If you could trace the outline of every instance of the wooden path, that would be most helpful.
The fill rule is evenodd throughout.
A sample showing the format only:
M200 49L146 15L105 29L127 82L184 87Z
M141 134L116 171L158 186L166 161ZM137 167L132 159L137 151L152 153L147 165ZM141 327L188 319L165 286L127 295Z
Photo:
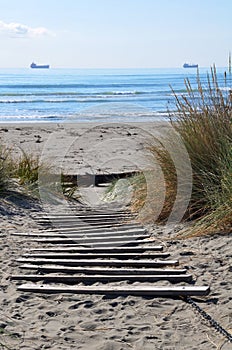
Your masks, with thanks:
M134 216L125 211L114 212L106 209L96 210L80 209L70 216L63 211L49 216L38 215L34 218L41 226L41 230L30 232L14 232L13 236L21 236L22 246L26 247L28 242L34 242L35 248L31 249L17 261L20 271L28 271L27 275L22 273L11 276L12 280L29 283L18 284L18 290L27 292L42 293L62 293L83 294L124 295L173 297L178 296L205 295L209 293L209 286L196 286L191 276L186 269L178 267L180 261L171 259L169 252L163 252L163 247L157 244L146 229L135 221ZM162 281L169 281L168 285L162 285Z

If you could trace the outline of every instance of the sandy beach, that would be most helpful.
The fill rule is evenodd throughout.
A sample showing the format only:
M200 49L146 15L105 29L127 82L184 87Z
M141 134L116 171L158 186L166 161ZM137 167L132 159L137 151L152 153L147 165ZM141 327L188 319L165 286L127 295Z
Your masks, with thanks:
M42 155L42 159L52 159L55 165L61 166L65 173L73 174L123 172L137 170L142 167L150 166L148 156L148 152L145 152L148 144L154 142L169 127L169 123L159 121L155 123L95 123L71 123L53 124L49 123L13 124L0 124L0 136L3 144L10 148L13 154L17 157L21 156L23 151L29 154Z
M2 315L0 325L0 329L4 330L0 336L0 348L20 350L62 349L101 350L152 350L210 350L215 349L230 350L231 345L224 336L215 331L191 306L178 298L115 297L63 294L52 295L25 293L17 290L17 282L10 280L10 276L19 272L16 260L24 253L29 252L31 248L36 247L35 243L28 243L16 236L10 236L15 232L31 232L41 227L33 218L34 214L45 209L40 201L12 191L2 198L0 203L1 265L1 280L0 299ZM162 123L112 124L66 124L45 124L0 124L0 142L10 148L14 156L18 157L24 151L39 155L67 174L104 174L134 171L143 171L152 165L147 146L151 142L159 142L161 135L167 133L167 125ZM147 225L157 244L162 244L174 259L179 259L180 267L186 268L198 285L210 285L211 292L208 296L192 298L228 332L232 333L232 301L231 292L232 254L231 249L232 239L231 235L219 235L201 237L176 241L174 231L169 233L162 227Z

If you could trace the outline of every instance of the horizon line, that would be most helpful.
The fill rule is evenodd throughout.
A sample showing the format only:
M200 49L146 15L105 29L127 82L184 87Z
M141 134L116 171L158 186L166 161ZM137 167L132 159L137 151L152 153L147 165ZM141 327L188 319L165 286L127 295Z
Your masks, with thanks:
M187 68L183 68L183 65L179 66L167 66L163 67L159 66L155 67L76 67L58 66L54 66L50 65L49 69L46 70L55 69L71 69L96 70L100 69L98 70L111 70L135 69L178 69L178 68L187 70L185 69ZM22 66L18 67L0 67L0 69L27 69L31 70L30 66ZM207 66L199 66L198 64L198 68L210 68L214 66L214 64ZM216 68L229 68L226 66L216 66L215 64ZM190 68L188 69L194 70L194 68Z

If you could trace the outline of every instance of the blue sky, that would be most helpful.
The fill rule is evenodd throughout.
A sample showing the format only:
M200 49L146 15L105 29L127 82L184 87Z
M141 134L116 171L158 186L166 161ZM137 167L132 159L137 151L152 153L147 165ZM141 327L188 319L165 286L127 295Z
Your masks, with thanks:
M218 67L227 65L229 51L232 51L232 0L196 0L192 1L176 0L41 0L0 0L0 42L1 46L0 67L27 67L33 60L39 63L50 63L52 67L101 68L129 68L180 67L185 61L197 63L201 66L209 66L215 63Z

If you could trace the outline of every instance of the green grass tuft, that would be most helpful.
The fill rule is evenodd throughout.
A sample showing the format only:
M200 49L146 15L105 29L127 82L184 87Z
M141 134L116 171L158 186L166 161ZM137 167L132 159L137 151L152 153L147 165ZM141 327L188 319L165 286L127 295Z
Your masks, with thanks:
M39 157L31 154L28 154L22 150L22 155L19 160L16 164L15 175L19 180L19 184L22 185L31 185L37 183L40 168L39 161Z
M47 178L47 184L43 184L47 186L47 190L55 195L64 196L69 199L75 199L79 198L77 185L66 181L65 177L62 173L60 177L52 173L52 170L50 166L41 163L39 156L34 155L26 152L22 150L22 156L18 159L14 159L11 156L11 150L4 147L5 146L0 146L0 192L7 191L13 182L17 182L26 192L35 197L39 197L39 175L45 178L45 182Z

